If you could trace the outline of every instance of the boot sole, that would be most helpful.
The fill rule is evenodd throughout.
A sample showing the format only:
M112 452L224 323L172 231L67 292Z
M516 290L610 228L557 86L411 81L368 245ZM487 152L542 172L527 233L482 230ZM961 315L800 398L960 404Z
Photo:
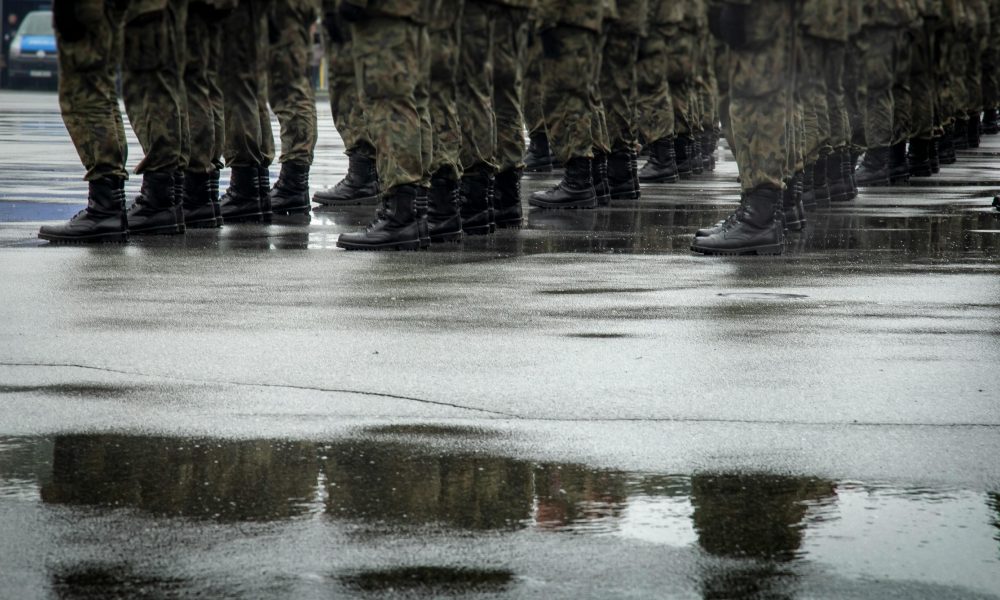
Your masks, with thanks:
M186 225L175 225L171 226L164 226L145 229L136 229L130 228L129 231L131 235L179 235L185 233Z
M584 201L579 201L568 203L550 203L532 198L527 202L532 206L544 209L593 209L597 207L598 203L596 198Z
M494 228L492 224L468 228L463 227L463 234L471 236L483 236L488 235L494 232Z
M96 244L100 243L115 244L127 243L129 240L129 232L102 234L87 236L78 236L66 237L48 234L38 233L38 238L54 244Z
M223 219L225 223L234 224L246 223L261 224L266 224L270 219L265 220L265 216L259 213L255 215L224 216Z
M185 224L187 228L192 229L209 229L222 227L214 217L212 218L196 221L186 221Z
M783 251L783 244L774 244L729 250L713 248L700 247L692 243L691 251L705 255L720 256L764 255L780 255Z
M342 242L338 240L335 246L350 251L372 251L387 250L410 251L417 251L421 248L421 243L418 239L411 242L401 242L375 245L363 244L353 244L349 242Z
M310 206L306 206L304 207L291 208L285 209L281 209L273 210L273 215L280 215L284 216L293 215L309 214L313 208Z
M346 206L373 205L378 203L378 196L370 196L348 200L335 200L314 195L312 201L325 206Z
M518 220L498 221L495 223L496 229L519 229L523 228L523 219L516 219Z
M456 244L461 242L463 238L463 231L458 231L445 234L437 234L429 236L431 244L451 243Z

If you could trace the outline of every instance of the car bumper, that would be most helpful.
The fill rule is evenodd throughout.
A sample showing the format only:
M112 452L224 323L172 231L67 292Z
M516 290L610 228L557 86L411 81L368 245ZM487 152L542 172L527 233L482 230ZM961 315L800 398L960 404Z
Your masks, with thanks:
M58 62L54 56L50 58L9 58L9 70L10 76L25 79L32 79L42 81L48 80L55 81L58 77Z

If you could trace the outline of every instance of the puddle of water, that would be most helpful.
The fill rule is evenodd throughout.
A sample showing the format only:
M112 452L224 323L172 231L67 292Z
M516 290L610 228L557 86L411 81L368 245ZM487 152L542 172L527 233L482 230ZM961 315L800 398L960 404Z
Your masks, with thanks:
M906 582L990 594L1000 589L1000 494L958 489L893 486L801 476L736 473L654 474L595 469L579 464L542 463L434 449L418 440L443 436L453 439L478 435L471 427L452 431L441 425L381 429L388 441L354 440L328 443L266 440L236 441L114 435L69 435L46 438L0 439L0 514L29 508L58 518L35 518L21 530L16 519L6 525L7 544L17 544L17 536L42 536L42 554L58 557L88 539L76 558L64 558L47 578L50 589L67 598L94 590L126 594L139 588L158 592L212 590L213 578L179 559L193 544L182 535L226 538L230 554L243 542L258 551L254 526L275 537L269 543L293 565L302 558L293 540L282 540L280 530L305 527L311 537L335 539L341 554L373 552L366 560L382 560L394 545L415 539L446 564L386 565L349 569L310 579L361 592L412 592L420 595L517 593L518 585L537 576L493 557L490 569L447 549L462 540L546 549L551 555L531 558L544 563L589 548L606 546L620 561L654 547L680 552L696 566L702 592L784 588L813 584L816 572L850 581ZM92 532L110 523L113 534L168 528L167 547L159 543L109 566L93 566L91 556L106 544ZM180 561L163 572L146 568L163 552ZM0 578L17 565L17 556L0 552ZM228 576L237 579L247 576L237 567ZM322 565L310 565L309 573L323 573Z

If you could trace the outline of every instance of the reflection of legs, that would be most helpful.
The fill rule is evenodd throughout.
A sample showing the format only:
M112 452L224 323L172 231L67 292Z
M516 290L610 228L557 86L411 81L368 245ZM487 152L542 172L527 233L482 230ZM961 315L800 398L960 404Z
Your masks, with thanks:
M421 78L425 76L426 29L405 18L372 17L351 26L354 45L355 72L359 74L359 88L370 136L375 145L377 165L383 197L382 206L375 221L366 231L341 235L336 245L349 249L416 249L430 243L426 228L426 219L417 219L418 188L426 183L431 156L424 157L424 152L432 150L423 140L430 134L422 117L418 99Z
M542 208L594 208L598 202L592 180L591 165L595 145L593 121L597 108L593 103L592 89L599 39L597 32L574 27L560 25L542 32L543 44L547 50L542 61L544 112L549 135L558 160L566 165L564 179L552 190L533 193L529 204Z
M104 11L104 1L92 0L77 2L57 0L55 11L73 11L76 17L92 35L68 41L57 30L58 58L60 70L59 87L59 103L64 123L86 171L89 191L87 208L64 224L43 226L38 234L41 239L57 242L122 242L127 240L127 226L125 217L123 184L127 174L125 167L127 147L115 89L115 77L121 54L121 14Z
M315 99L309 75L312 46L311 28L317 17L314 7L304 3L287 0L278 0L273 13L278 21L270 25L277 28L276 34L278 41L270 46L269 92L268 97L280 124L281 150L281 172L274 188L269 191L272 209L276 213L306 213L310 211L309 173L316 141L317 121Z

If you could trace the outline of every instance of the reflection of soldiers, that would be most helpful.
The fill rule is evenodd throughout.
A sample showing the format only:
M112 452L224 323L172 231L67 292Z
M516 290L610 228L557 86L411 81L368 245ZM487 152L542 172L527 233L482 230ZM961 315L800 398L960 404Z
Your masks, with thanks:
M312 444L265 441L230 442L113 435L72 435L57 437L54 443L51 483L42 486L42 501L54 504L93 505L111 508L133 508L164 516L206 518L230 521L283 519L303 513L305 504L312 496L316 480L315 450Z
M793 597L791 593L782 592L789 585L783 580L793 574L782 566L796 558L802 542L805 517L809 501L835 497L835 485L831 482L813 479L763 475L696 475L692 477L691 501L694 508L693 519L700 546L708 553L716 556L754 561L749 564L732 567L713 565L702 584L705 598L724 598L739 597L751 589L766 597Z
M555 529L596 519L620 516L624 510L627 499L626 478L624 474L613 472L601 472L573 465L545 465L535 469L537 505L535 521L543 528Z
M441 523L452 527L475 530L520 528L529 519L532 503L530 465L506 459L457 456L439 456L417 452L413 447L382 443L351 443L324 449L325 461L323 465L328 487L327 511L332 517L367 521L427 525Z

